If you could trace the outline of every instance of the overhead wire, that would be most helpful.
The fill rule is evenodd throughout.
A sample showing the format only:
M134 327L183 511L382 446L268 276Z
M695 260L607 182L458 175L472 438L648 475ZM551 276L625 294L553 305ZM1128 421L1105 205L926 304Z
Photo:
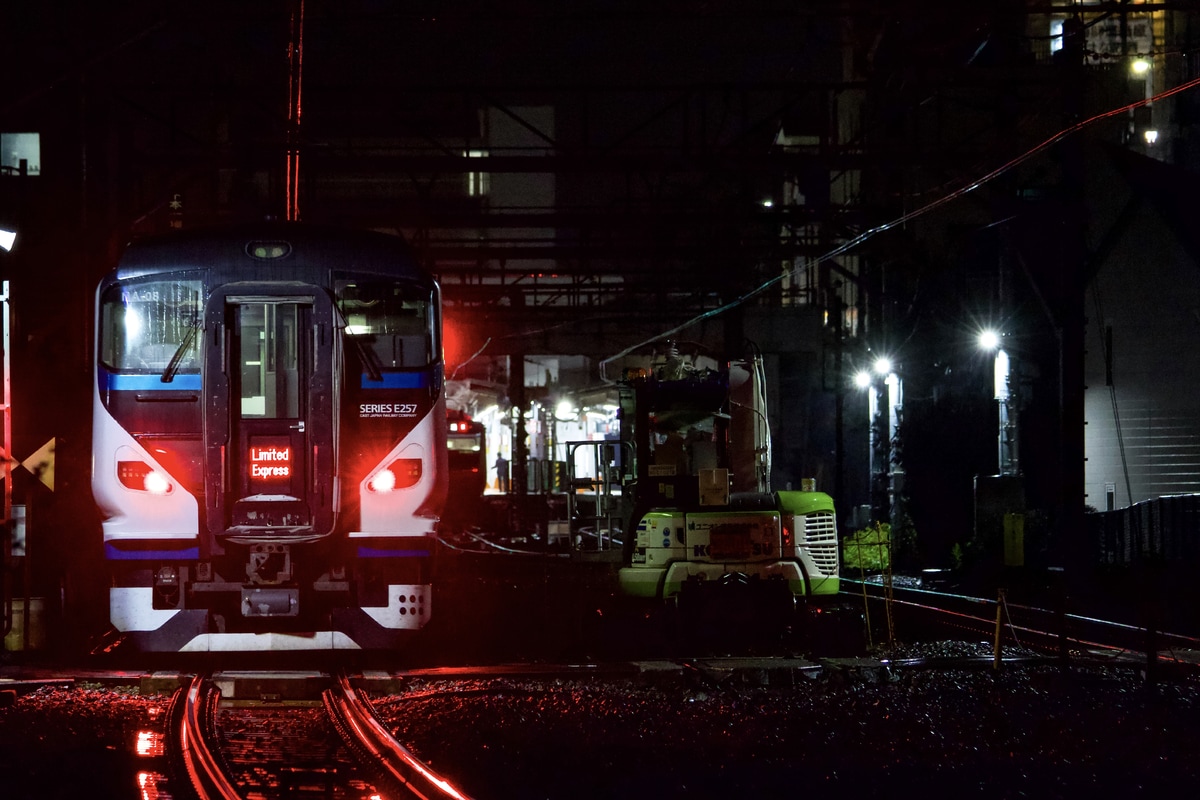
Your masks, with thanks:
M461 369L469 364L482 354L492 341L492 337L488 337L476 352L455 367L448 380L454 380Z
M816 258L812 263L817 264L830 260L855 248L877 235L919 218L966 195L987 184L1075 133L1095 123L1162 100L1200 85L1199 77L1154 95L1094 115L1069 126L978 178L934 200L863 232ZM781 272L735 299L692 318L668 330L624 349L599 362L600 380L612 384L606 373L609 364L641 348L674 335L694 325L722 314L737 307L781 282L789 274Z

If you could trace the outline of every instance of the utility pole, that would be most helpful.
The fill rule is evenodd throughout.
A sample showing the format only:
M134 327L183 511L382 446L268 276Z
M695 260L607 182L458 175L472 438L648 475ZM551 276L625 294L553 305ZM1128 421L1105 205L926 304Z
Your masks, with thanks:
M1062 156L1063 178L1062 240L1063 247L1056 296L1058 315L1060 435L1058 524L1060 551L1069 576L1080 565L1085 554L1084 518L1085 466L1084 426L1085 274L1084 207L1086 170L1083 133L1077 133L1063 141ZM1083 120L1084 77L1084 28L1081 20L1075 16L1064 25L1063 87L1067 113L1066 125L1073 125Z
M2 328L2 386L0 390L0 407L3 417L3 441L2 445L3 469L3 518L0 522L0 591L3 608L3 629L0 635L0 642L11 632L13 624L12 547L13 525L12 488L13 476L11 407L10 332L9 282L5 279L0 285L0 324Z
M300 147L302 68L304 13L304 0L294 0L290 25L288 92L287 147L285 163L286 208L285 219L289 221L300 221L299 202Z

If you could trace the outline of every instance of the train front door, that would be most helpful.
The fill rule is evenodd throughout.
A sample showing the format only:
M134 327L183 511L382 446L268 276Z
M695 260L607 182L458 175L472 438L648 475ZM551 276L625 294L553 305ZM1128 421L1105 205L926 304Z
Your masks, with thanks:
M229 401L228 414L229 421L226 480L226 533L255 538L266 536L305 537L325 532L318 530L322 491L314 489L314 447L312 443L315 397L324 394L314 379L317 341L314 332L315 296L229 296L225 298L225 323L229 334L226 353Z

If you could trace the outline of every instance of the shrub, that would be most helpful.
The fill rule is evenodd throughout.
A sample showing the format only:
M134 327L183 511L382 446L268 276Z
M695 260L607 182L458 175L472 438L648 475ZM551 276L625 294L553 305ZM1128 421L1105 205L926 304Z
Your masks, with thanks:
M846 537L842 543L842 569L849 573L856 571L866 573L882 572L891 569L891 524L878 522Z

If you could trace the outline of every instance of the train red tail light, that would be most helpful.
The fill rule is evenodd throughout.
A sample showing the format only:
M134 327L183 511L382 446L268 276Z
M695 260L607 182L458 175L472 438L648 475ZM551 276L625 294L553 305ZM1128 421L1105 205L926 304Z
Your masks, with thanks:
M398 489L408 488L418 483L422 475L422 467L420 459L405 459L398 459L371 477L367 483L368 490L377 493L385 493Z
M381 470L369 479L367 486L370 491L378 493L386 493L395 488L396 480L395 473L390 469L386 468Z
M144 491L152 494L161 495L170 493L174 489L174 484L166 474L142 461L123 461L117 461L117 473L120 483L127 488L137 491Z

